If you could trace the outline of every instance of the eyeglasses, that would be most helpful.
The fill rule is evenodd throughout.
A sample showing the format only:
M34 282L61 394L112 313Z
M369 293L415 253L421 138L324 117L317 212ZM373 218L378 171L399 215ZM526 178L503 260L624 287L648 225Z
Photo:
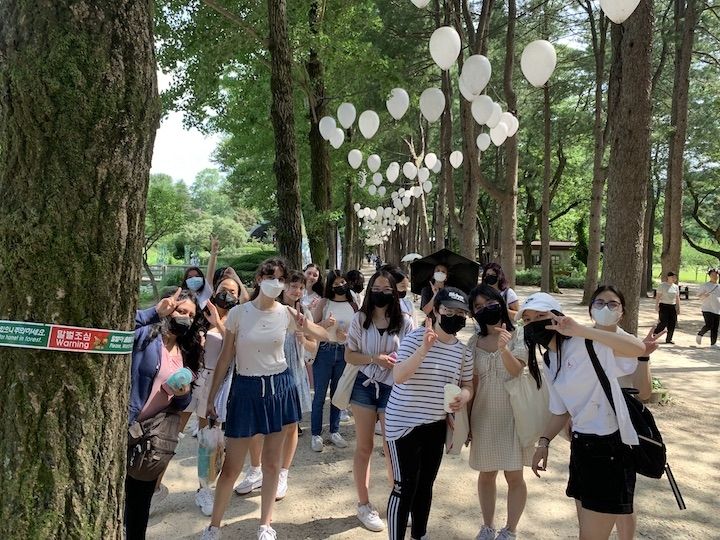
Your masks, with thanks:
M493 302L489 302L483 306L478 308L475 313L479 313L485 310L493 311L499 309L501 305L497 302L491 301Z
M392 294L393 293L393 289L391 287L381 288L372 287L371 292L376 293Z
M438 310L441 315L445 315L450 317L457 316L461 316L466 317L467 313L465 310L457 308L448 308L441 305Z
M605 301L601 299L597 299L593 302L592 306L598 309L603 309L606 305L611 311L615 311L622 307L622 303L615 301Z

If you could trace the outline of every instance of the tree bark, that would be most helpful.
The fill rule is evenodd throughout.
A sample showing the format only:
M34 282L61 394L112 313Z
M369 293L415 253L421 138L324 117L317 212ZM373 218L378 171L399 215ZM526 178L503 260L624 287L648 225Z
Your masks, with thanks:
M0 297L0 319L56 323L117 330L132 330L141 270L145 205L154 137L159 117L151 3L126 0L80 3L6 0L0 4L0 279L4 285ZM0 538L123 538L122 525L130 357L0 348L0 505Z
M688 120L688 107L689 75L697 16L696 11L696 0L674 0L675 10L675 61L674 80L671 113L671 127L668 144L669 151L663 220L663 245L661 254L662 274L671 271L679 273L682 242L682 208L683 196L684 152L687 134Z
M611 36L613 55L610 80L609 111L611 125L610 156L608 176L608 195L604 265L604 281L617 287L624 292L627 304L621 324L625 330L635 334L637 328L643 256L642 252L644 215L646 205L650 150L653 8L653 0L642 0L634 13L623 25L613 25Z
M280 254L286 258L291 268L298 268L302 267L301 246L299 175L294 127L294 111L292 71L292 56L288 34L286 0L268 0L269 47L271 58L271 117L274 131L275 153L274 171L277 184L278 222L277 237Z
M148 275L153 292L153 295L156 300L159 300L160 298L159 292L156 280L154 275L149 264L148 264L146 256L143 256L142 263L143 267Z
M543 115L544 119L544 144L543 177L542 207L541 214L541 247L540 251L541 265L541 290L547 292L551 292L550 259L550 232L549 217L550 197L551 167L551 134L550 101L549 88L547 83L543 89L544 95Z

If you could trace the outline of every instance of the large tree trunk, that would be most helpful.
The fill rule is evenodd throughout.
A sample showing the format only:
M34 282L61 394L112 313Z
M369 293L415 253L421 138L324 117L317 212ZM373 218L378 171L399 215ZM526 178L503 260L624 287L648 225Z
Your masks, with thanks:
M544 123L544 140L543 185L541 219L541 247L540 251L541 265L541 291L550 292L551 288L550 261L550 229L549 220L551 168L551 129L549 88L546 84L543 90L544 94L544 103L543 107Z
M156 280L151 268L147 260L147 256L145 254L142 259L142 263L143 267L148 275L155 300L159 300L160 298L159 292Z
M697 19L696 10L696 0L675 0L675 60L674 81L671 114L671 127L668 144L669 150L663 221L663 246L661 255L662 273L670 271L679 272L682 241L682 217L684 154L688 123L688 105L689 73Z
M128 0L86 3L5 0L0 5L0 279L3 285L0 297L0 319L64 324L118 330L132 330L141 266L145 204L154 137L159 118L151 3ZM129 357L0 348L0 538L122 538L122 512L126 451Z
M354 268L354 264L355 259L354 255L357 251L357 247L356 214L353 207L353 188L355 183L353 174L348 174L346 180L345 219L345 232L344 239L345 243L343 251L342 269L349 269Z
M644 216L646 206L650 151L651 104L653 4L652 0L642 0L634 13L622 26L613 24L612 33L613 57L610 80L609 111L611 126L611 150L608 177L608 196L604 259L604 282L615 285L624 292L627 304L621 324L625 330L635 334L637 328L643 256L642 252Z
M274 131L275 153L274 171L276 176L277 185L276 196L279 210L278 215L277 237L280 254L286 258L291 268L300 268L302 264L301 249L301 233L300 222L301 218L298 165L294 129L294 111L292 74L292 56L288 34L286 0L268 0L269 47L271 58L271 117Z

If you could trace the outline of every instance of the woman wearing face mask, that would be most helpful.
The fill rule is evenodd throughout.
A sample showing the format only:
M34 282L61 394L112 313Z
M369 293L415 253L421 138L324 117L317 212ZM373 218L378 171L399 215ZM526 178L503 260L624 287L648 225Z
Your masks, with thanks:
M361 306L364 300L364 293L363 295L365 280L364 275L358 270L351 270L347 272L347 282L356 305Z
M463 389L450 404L452 411L459 411L473 396L472 378L473 369L471 352L455 335L465 326L468 309L467 296L460 289L445 287L434 296L436 320L434 327L428 317L424 328L418 328L407 335L400 345L397 361L393 368L394 383L387 405L385 417L385 431L394 478L394 487L389 498L387 511L389 540L401 540L405 538L408 516L412 512L412 538L418 540L425 538L432 497L433 485L442 459L447 427L447 414L444 408L445 384L459 384Z
M514 319L519 308L519 302L518 297L514 290L508 286L506 278L503 269L499 264L491 262L484 266L482 277L482 283L490 286L500 293L508 309L510 318Z
M313 364L314 393L311 417L311 449L320 453L323 449L322 428L323 410L328 389L329 387L331 400L345 367L345 343L349 326L357 310L357 305L353 299L344 273L340 270L333 270L328 273L324 298L318 304L312 313L315 321L328 331L329 339L321 342ZM339 448L347 448L347 443L339 433L340 417L340 409L330 404L330 441Z
M192 397L190 384L177 389L167 384L168 379L185 366L194 373L198 372L203 361L203 350L201 345L199 328L196 322L199 310L195 295L191 292L178 289L175 293L162 299L156 306L136 313L135 340L131 365L131 381L129 407L129 426L150 418L161 412L168 410L180 412L188 405ZM125 485L125 525L127 540L141 540L145 537L151 502L158 480L137 480L126 474Z
M380 269L390 273L395 281L400 301L401 310L410 317L413 331L417 327L417 323L414 305L412 300L409 296L411 286L410 281L406 274L394 265L386 264Z
M285 335L300 330L312 338L327 339L327 333L291 307L282 305L276 300L283 291L287 272L283 259L269 259L261 264L256 274L257 286L250 301L233 308L226 319L224 341L208 397L208 419L216 416L214 401L230 362L234 359L235 373L230 394L225 428L226 442L225 461L217 484L211 523L202 533L203 540L214 540L220 538L220 524L230 498L234 484L240 473L253 436L260 434L265 435L262 454L263 482L261 494L261 523L257 534L258 540L271 540L277 537L271 526L272 513L278 486L283 444L289 432L297 429L300 412L298 392L284 354Z
M474 357L475 382L474 399L471 407L470 428L472 439L469 460L470 467L478 471L478 494L484 522L475 540L516 539L516 529L524 509L527 497L527 490L523 476L523 466L530 466L533 452L532 447L522 448L516 434L514 418L509 396L504 386L506 382L520 375L527 362L527 349L523 339L522 328L516 329L510 319L504 299L496 288L483 284L470 291L469 301L480 332L469 341L468 346ZM498 471L503 471L508 486L507 505L507 521L505 527L496 532L494 525L494 518L496 499L496 480Z
M632 513L635 482L635 469L627 451L627 445L638 445L638 439L629 416L618 378L629 373L620 358L636 358L645 352L644 343L633 336L582 326L569 317L563 316L560 304L547 293L534 293L522 305L517 315L524 321L524 336L528 349L528 368L539 387L542 383L535 353L539 345L544 348L550 399L549 406L552 416L538 441L532 463L533 473L546 470L550 443L563 428L568 419L572 420L570 472L566 494L575 499L581 540L607 540L619 515ZM617 414L613 410L605 394L592 364L585 340L590 340L602 367L609 379Z
M367 529L377 532L384 530L385 526L376 509L369 501L370 462L374 444L375 423L378 418L384 432L385 409L392 388L394 357L402 340L411 330L410 319L402 313L394 278L389 272L381 270L371 277L362 309L356 314L350 326L345 351L345 361L360 367L350 398L357 437L353 468L355 484L358 495L357 516Z
M666 339L665 343L674 344L672 340L675 328L677 324L677 318L680 313L680 301L679 288L677 284L677 278L676 274L672 272L667 272L665 280L658 286L656 296L656 310L659 316L659 321L655 329L655 333L658 334L663 330L667 329Z
M433 278L431 279L429 284L424 287L421 292L421 300L420 307L423 312L434 321L435 316L434 312L435 302L435 298L438 292L444 288L447 282L448 276L448 268L442 264L437 264L434 270Z

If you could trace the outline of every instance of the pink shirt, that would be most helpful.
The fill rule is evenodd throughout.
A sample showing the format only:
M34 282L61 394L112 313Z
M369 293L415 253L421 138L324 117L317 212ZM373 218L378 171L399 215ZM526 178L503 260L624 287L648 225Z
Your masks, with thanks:
M164 384L171 375L183 367L183 362L180 354L170 355L166 348L162 345L162 353L159 371L156 375L153 381L153 385L148 399L138 417L138 422L152 417L163 410L168 407L174 395L171 388Z

